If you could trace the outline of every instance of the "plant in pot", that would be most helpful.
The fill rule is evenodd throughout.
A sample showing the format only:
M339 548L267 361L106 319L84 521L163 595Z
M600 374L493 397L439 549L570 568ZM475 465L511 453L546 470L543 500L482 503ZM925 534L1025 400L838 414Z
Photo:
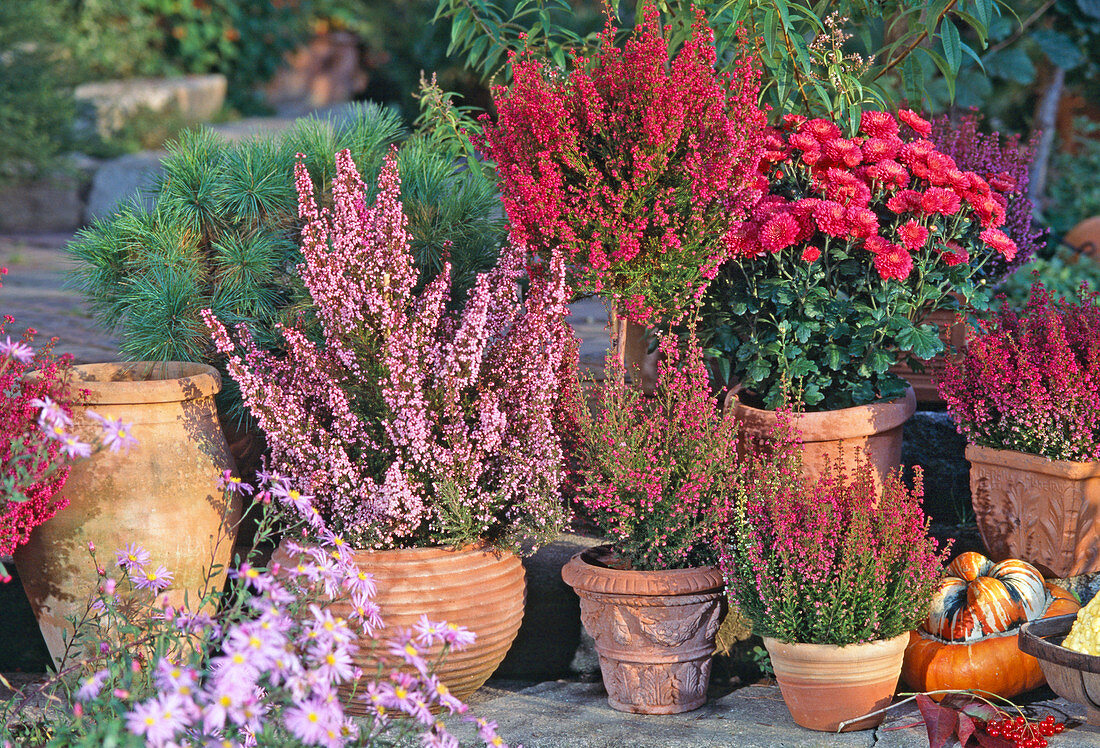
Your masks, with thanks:
M714 532L727 496L735 489L740 478L734 421L720 412L710 389L701 349L691 340L684 351L675 335L666 335L661 343L657 385L652 398L625 384L615 369L620 364L612 357L592 411L573 400L579 431L576 445L580 480L576 498L611 543L576 554L562 569L562 577L580 595L582 623L595 642L610 705L617 710L653 714L677 713L695 709L704 703L723 605L723 580L715 565Z
M1040 283L1036 283L1026 306L1017 313L1004 304L971 340L965 358L949 362L938 386L958 429L967 438L966 457L971 463L970 482L973 507L983 540L992 559L1019 558L1058 578L1100 570L1100 538L1095 520L1100 508L1100 312L1096 293L1083 288L1077 299L1054 298Z
M439 677L457 696L475 691L501 662L518 630L524 610L524 571L515 552L555 537L566 515L560 500L562 449L554 424L563 354L569 339L564 271L560 257L531 265L527 294L520 296L520 281L528 275L525 250L510 246L494 269L477 277L460 312L448 307L452 274L449 263L420 290L402 203L396 157L391 154L380 171L376 201L367 206L365 187L347 150L337 154L331 207L319 211L306 167L297 165L303 260L297 269L312 300L322 334L314 340L299 327L280 327L287 354L279 358L261 349L245 325L236 326L236 340L210 309L203 314L251 413L270 444L273 467L300 489L293 499L318 528L340 534L354 549L355 562L378 581L378 603L389 627L411 627L423 616L468 627L478 638L471 650L442 664ZM378 655L365 649L358 663L368 670L377 666ZM293 560L285 545L275 554L285 565Z
M977 173L963 171L927 139L931 125L911 111L865 111L848 138L837 122L789 115L766 136L767 152L760 165L770 187L750 218L737 227L731 256L705 294L702 327L720 379L739 383L726 402L742 422L743 439L774 426L776 408L789 400L797 405L796 425L803 435L807 476L820 475L823 463L836 459L840 441L850 461L865 448L880 481L900 463L901 427L915 409L915 398L905 382L889 370L903 352L927 359L944 347L934 327L917 323L931 310L953 302L952 291L973 307L983 306L989 290L974 278L995 255L1011 261L1017 246L999 227L1005 222L1004 196Z
M1018 134L1004 138L997 132L984 133L979 129L983 117L973 110L954 121L946 114L931 119L932 128L929 138L940 152L954 159L959 170L975 172L994 185L1005 199L1005 222L1002 229L1018 247L1015 257L1009 261L999 255L992 257L975 276L975 282L991 288L1000 288L1003 281L1032 259L1044 245L1045 229L1036 228L1032 219L1033 207L1028 195L1031 165L1036 147L1037 134L1023 144ZM894 373L908 380L914 389L918 402L942 404L932 374L942 371L945 356L963 354L968 330L976 328L977 312L974 308L943 306L930 312L921 322L936 324L946 349L931 359L923 361L910 356L908 361L900 361L891 368Z
M546 257L553 251L563 252L573 271L571 279L577 293L602 295L608 309L612 348L629 375L643 354L643 326L678 316L697 298L726 256L730 226L747 215L758 194L755 186L763 112L757 104L759 73L748 54L741 54L729 75L715 72L714 35L699 10L690 36L672 59L656 7L647 5L643 22L622 48L615 46L616 29L610 16L593 59L576 56L569 74L527 52L511 59L512 85L493 87L496 120L482 115L483 134L474 140L496 164L504 204L515 238Z
M913 491L907 490L894 470L880 488L867 461L859 461L855 474L848 474L838 460L813 482L802 477L798 442L780 430L768 457L753 456L729 514L720 531L720 565L725 576L730 601L752 622L754 631L763 636L780 689L795 722L810 729L834 731L843 723L889 704L898 682L910 630L925 618L947 554L928 533L928 521L920 507L921 481L918 469ZM881 722L882 715L844 725L846 730L871 728Z

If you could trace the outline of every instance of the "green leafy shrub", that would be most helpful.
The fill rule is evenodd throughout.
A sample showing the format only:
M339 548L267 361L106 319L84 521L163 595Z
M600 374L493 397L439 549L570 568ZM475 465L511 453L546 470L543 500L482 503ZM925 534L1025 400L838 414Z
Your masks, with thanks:
M334 154L347 147L365 178L374 181L386 152L406 134L398 116L375 105L357 107L344 123L307 117L285 136L228 144L206 129L186 132L170 148L152 211L134 204L80 232L68 250L80 263L72 282L90 301L100 323L119 332L123 357L139 360L181 360L214 363L213 350L199 311L210 307L224 322L248 324L259 346L278 352L281 339L274 326L313 316L294 268L301 260L298 248L298 213L293 172L295 153L302 153L319 195L328 194L335 171ZM397 157L403 176L403 201L423 284L439 270L446 253L455 269L454 294L461 299L476 273L493 266L506 231L493 184L474 171L457 169L450 150L436 144L428 135L418 135L404 142ZM226 376L219 400L223 413L244 416L234 382Z
M0 3L0 184L11 180L37 178L55 166L70 137L74 108L60 57L61 27L51 15L48 3L43 0Z
M1056 235L1063 235L1084 219L1100 214L1100 181L1095 177L1100 171L1100 124L1085 118L1077 118L1074 123L1074 130L1081 135L1076 152L1058 152L1051 162L1051 178L1048 184L1048 200L1042 216Z

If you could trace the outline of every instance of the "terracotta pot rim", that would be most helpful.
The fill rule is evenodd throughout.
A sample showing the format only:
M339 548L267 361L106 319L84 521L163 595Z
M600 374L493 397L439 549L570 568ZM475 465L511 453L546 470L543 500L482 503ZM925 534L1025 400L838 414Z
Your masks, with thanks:
M794 414L794 419L804 442L831 441L869 436L885 432L903 425L916 411L916 399L914 389L909 385L904 395L894 399L836 410ZM741 402L736 395L740 386L730 389L724 401L724 408L734 408L740 420L751 421L769 427L776 424L776 411L756 408Z
M911 631L906 631L890 639L882 639L846 645L837 645L797 642L786 642L767 636L762 637L766 647L775 646L789 648L796 648L810 656L818 654L831 654L845 650L852 651L856 650L867 651L874 649L890 650L898 647L900 641L902 650L908 644Z
M595 593L650 596L703 594L721 591L725 586L725 581L719 569L713 566L666 570L645 571L613 569L596 563L599 558L611 553L611 545L603 545L583 550L574 555L562 569L562 579L576 590Z
M474 555L491 555L496 557L509 556L519 556L515 552L482 543L478 543L459 548L454 548L442 546L428 546L407 548L375 549L350 548L350 552L354 558L359 559L384 557L388 559L403 560L426 560L444 557L462 557ZM285 542L290 539L284 538L278 546L283 547Z
M74 390L87 392L87 404L91 406L103 404L136 404L182 402L211 397L222 390L221 376L214 367L202 363L177 361L162 362L154 361L131 362L109 362L78 365L71 367L70 385Z
M965 450L965 456L968 461L1020 469L1032 472L1078 480L1100 476L1100 461L1092 461L1084 462L1054 459L1049 457L1011 450L994 448L968 443Z

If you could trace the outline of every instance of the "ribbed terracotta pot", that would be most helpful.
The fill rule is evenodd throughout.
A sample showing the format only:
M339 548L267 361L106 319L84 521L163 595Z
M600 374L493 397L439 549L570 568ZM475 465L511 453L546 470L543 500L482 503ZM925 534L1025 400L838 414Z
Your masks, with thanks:
M167 595L174 605L183 605L185 592L192 607L205 590L207 571L213 564L228 565L241 512L241 502L236 496L227 501L218 485L224 471L235 468L217 418L214 397L222 385L218 372L208 365L179 362L135 362L73 366L73 388L88 391L88 408L104 417L133 423L132 434L138 443L126 452L97 451L90 459L75 461L60 494L70 505L33 531L28 543L15 551L15 564L55 665L60 661L72 629L65 618L83 615L98 579L88 551L88 541L94 542L100 565L113 564L115 551L133 542L148 549L153 567L162 564L175 574ZM85 435L97 434L100 429L81 412L74 413L74 430Z
M610 547L602 546L577 553L562 569L562 579L576 591L580 599L582 623L595 642L610 706L620 711L647 714L671 714L694 710L705 702L724 598L725 583L718 568L710 567L657 571L630 571L608 568Z
M354 662L368 674L375 673L381 660L390 668L398 668L399 664L386 656L384 640L399 630L410 628L425 614L429 620L464 626L476 634L476 641L464 650L449 652L434 672L457 698L464 699L484 684L507 654L522 622L525 599L525 573L519 558L513 553L481 548L454 550L439 548L416 548L376 551L353 551L353 557L360 570L373 575L377 590L374 600L379 606L384 625L372 638L362 638ZM361 703L352 699L351 689L340 687L340 695L349 713L361 716L367 713ZM351 614L350 603L328 603L332 613L346 617ZM293 560L281 545L271 559L285 566ZM426 659L433 662L442 648L440 644Z
M1078 462L1057 460L1015 451L968 445L964 454L971 464L970 479L972 501L980 533L992 559L1019 558L1039 568L1045 575L1061 578L1100 571L1100 462Z
M841 722L884 708L892 701L901 672L904 653L910 637L908 631L892 639L845 646L780 642L766 636L764 640L779 687L792 718L798 725L815 730L836 732ZM870 729L880 724L886 715L880 714L843 727L843 731Z
M860 452L868 457L881 486L887 473L900 467L904 424L916 410L916 401L913 389L909 388L904 396L892 400L837 410L794 414L794 422L800 433L803 444L803 469L805 477L815 481L821 476L827 463L841 459L848 475L853 475ZM773 431L777 423L776 412L752 407L739 401L736 388L727 393L725 408L732 408L739 425L739 440L747 450Z

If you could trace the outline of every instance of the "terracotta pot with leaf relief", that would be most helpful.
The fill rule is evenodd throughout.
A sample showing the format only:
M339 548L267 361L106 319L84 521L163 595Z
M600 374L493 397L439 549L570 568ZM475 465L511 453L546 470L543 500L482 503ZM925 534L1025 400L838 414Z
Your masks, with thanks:
M610 707L620 711L647 714L674 714L696 709L705 702L725 594L725 584L719 569L712 567L651 571L638 571L610 568L613 554L607 545L577 553L563 568L562 577L580 596L582 623L594 639Z
M1100 462L1080 462L1054 459L1016 451L996 449L971 444L966 447L965 457L971 463L970 478L972 501L980 533L991 558L996 561L1011 558L1021 559L1037 567L1048 576L1062 578L1100 571Z

